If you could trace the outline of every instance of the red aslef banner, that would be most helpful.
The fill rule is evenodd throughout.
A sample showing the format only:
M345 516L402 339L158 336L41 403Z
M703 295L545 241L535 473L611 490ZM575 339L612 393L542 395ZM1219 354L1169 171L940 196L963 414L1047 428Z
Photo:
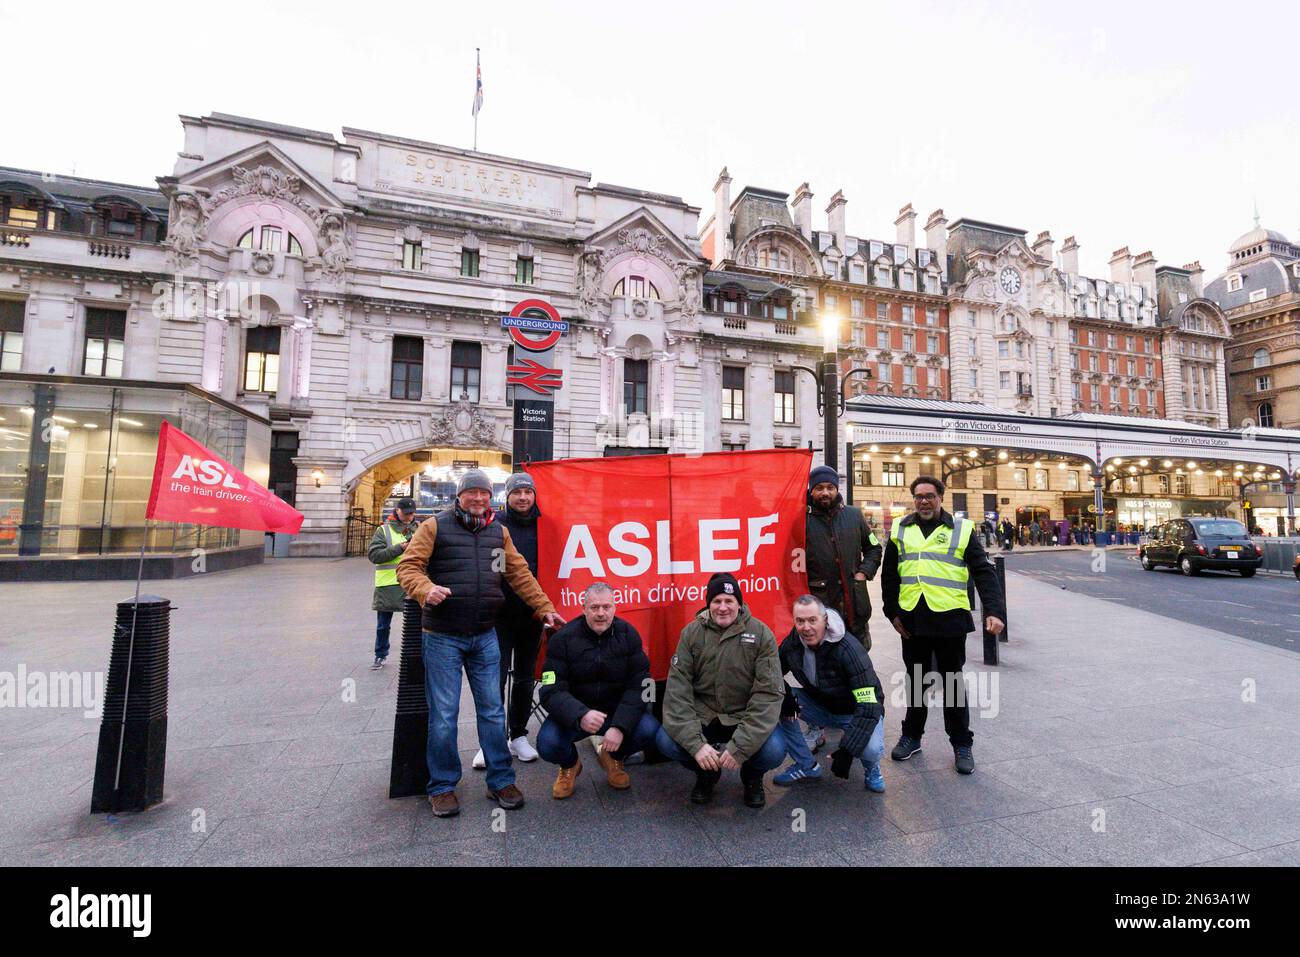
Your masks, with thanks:
M807 481L812 455L807 449L717 453L657 455L528 463L525 468L536 484L541 515L538 527L539 581L565 619L581 615L581 593L592 581L605 581L615 590L616 614L633 624L642 635L655 679L664 680L683 626L705 606L705 588L713 572L728 571L739 580L747 607L782 639L792 626L792 599L808 591L803 555Z
M305 516L180 430L163 420L146 518L184 523L297 534Z

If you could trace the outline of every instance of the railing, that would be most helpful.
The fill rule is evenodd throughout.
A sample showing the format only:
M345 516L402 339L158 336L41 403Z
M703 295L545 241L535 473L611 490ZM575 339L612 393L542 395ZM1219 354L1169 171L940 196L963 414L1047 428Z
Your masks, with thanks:
M793 336L798 334L798 326L792 323L776 321L774 324L774 330L777 334Z
M1279 539L1261 538L1252 538L1253 543L1263 552L1263 562L1259 570L1269 573L1288 575L1293 574L1297 554L1300 550L1300 538L1283 538Z
M747 321L742 318L736 318L731 315L724 315L723 322L723 326L728 329L745 330L747 327Z
M4 232L0 234L0 245L9 246L26 247L30 247L30 238L28 234L20 232Z
M345 556L362 556L367 554L369 544L379 524L368 519L357 508L346 519Z
M89 240L88 245L90 256L103 256L113 258L130 259L131 249L129 245L97 240Z

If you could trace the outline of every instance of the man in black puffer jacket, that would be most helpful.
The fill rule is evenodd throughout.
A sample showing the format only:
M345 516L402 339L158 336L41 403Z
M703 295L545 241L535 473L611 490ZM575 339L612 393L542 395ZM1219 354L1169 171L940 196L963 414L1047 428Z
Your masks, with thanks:
M541 635L541 625L533 615L532 609L507 583L504 590L505 601L496 623L496 631L500 652L500 688L507 711L508 748L513 756L525 762L536 761L538 753L527 740L527 725L531 714L535 670ZM505 482L506 506L499 513L499 522L508 529L515 548L525 559L534 578L538 573L537 521L540 514L536 499L536 488L530 475L516 471ZM481 748L472 761L472 768L481 769L487 765ZM513 668L514 679L509 701L504 701L507 677Z
M604 582L595 582L583 593L583 617L573 619L548 640L540 697L549 714L536 738L539 752L544 759L560 766L551 794L557 799L569 798L582 768L575 743L594 734L604 735L597 756L611 787L624 791L631 783L622 765L628 756L641 752L653 741L660 725L647 708L653 690L649 662L636 628L616 617L613 590Z
M820 778L822 771L808 747L795 713L800 713L811 725L844 729L839 747L832 755L832 771L836 776L847 778L853 759L862 760L866 788L881 794L886 786L878 765L884 749L883 724L883 689L864 646L846 631L840 615L810 594L797 599L793 607L794 627L779 647L780 662L787 688L780 726L792 765L773 779L774 784L789 785L799 780Z
M866 582L874 578L883 557L882 545L868 526L862 512L858 508L847 507L839 491L839 474L827 466L820 466L810 472L808 488L808 507L805 527L807 568L810 592L829 608L836 610L847 624L847 629L869 651L871 644L868 623L872 613Z

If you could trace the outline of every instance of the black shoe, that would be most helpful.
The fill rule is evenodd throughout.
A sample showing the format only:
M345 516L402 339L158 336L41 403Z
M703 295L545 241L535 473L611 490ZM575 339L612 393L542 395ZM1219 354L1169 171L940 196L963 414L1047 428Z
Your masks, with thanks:
M711 803L713 796L714 788L720 777L720 772L702 771L696 771L696 783L690 795L691 803L701 805Z
M748 807L757 809L765 806L765 791L763 785L763 776L759 774L752 777L748 777L742 774L743 794L744 804Z
M975 764L971 747L967 746L960 746L954 748L956 771L960 774L968 775L973 773L975 769Z
M905 761L915 754L921 752L921 743L919 739L911 737L907 735L903 735L895 746L891 752L891 758L896 761Z

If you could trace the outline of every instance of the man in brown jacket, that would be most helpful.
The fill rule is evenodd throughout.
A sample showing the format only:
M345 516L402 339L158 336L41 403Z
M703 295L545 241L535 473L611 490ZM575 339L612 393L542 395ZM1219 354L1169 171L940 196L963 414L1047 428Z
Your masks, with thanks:
M458 482L456 506L421 524L399 562L396 576L405 593L422 605L422 645L429 716L427 759L430 777L426 790L435 816L452 817L460 811L455 789L463 772L456 743L463 670L468 679L475 704L478 738L486 759L488 796L508 811L524 806L524 796L516 784L506 739L505 718L499 683L500 652L494 625L504 601L504 580L548 628L564 624L491 508L492 485L486 473L477 469L467 472Z

